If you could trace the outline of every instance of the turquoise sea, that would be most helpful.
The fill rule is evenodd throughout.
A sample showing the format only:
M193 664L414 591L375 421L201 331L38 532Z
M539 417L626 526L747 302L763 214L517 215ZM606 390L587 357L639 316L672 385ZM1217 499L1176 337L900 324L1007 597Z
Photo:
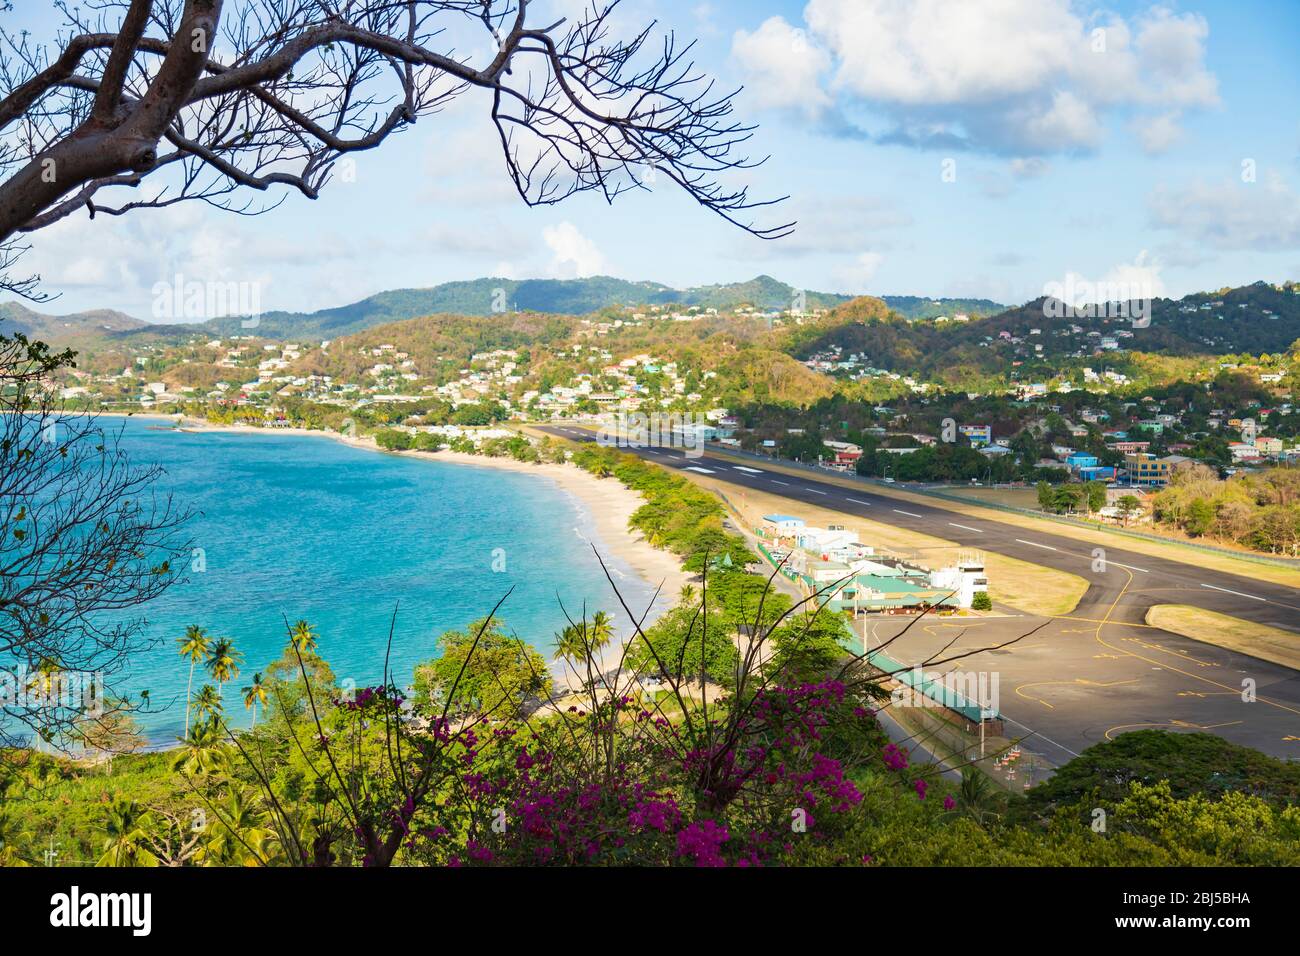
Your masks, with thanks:
M159 645L136 654L117 691L150 690L154 711L137 717L153 745L171 743L183 728L187 663L176 654L175 640L190 623L234 640L245 656L240 676L226 689L227 712L236 726L250 719L237 688L279 656L286 642L284 622L305 618L317 626L320 652L339 678L363 686L381 681L390 620L397 609L390 667L399 686L409 684L414 665L435 655L434 637L486 614L511 586L515 589L499 613L507 625L551 658L553 634L566 623L560 600L576 620L584 606L611 612L621 632L628 622L590 546L595 541L631 607L644 608L654 590L597 540L586 508L545 476L401 457L346 446L327 437L178 431L155 419L102 419L105 429L123 429L122 445L135 464L159 463L167 470L160 488L198 511L189 531L207 566L142 609L146 637Z

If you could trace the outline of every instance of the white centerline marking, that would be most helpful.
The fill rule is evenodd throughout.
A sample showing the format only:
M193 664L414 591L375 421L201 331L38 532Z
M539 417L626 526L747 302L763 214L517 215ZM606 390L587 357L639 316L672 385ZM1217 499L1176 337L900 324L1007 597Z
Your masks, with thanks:
M700 473L707 474L715 474L712 470L696 466L688 466L683 470L689 470Z
M1117 562L1111 561L1107 561L1106 564L1113 564L1119 567L1129 570L1144 573L1150 573L1147 569L1131 566Z
M745 466L733 466L735 470L737 470L752 474L763 474L762 470L747 467Z
M773 483L778 485L787 486L789 485L789 483L773 479L772 478Z
M825 496L827 492L811 488L805 489L812 493L817 494Z
M918 514L898 509L891 509L896 513L902 514L916 518L923 518L923 516Z
M982 529L972 527L957 523L949 522L949 525L961 529L977 533L985 533Z
M1052 551L1057 551L1057 548L1043 544L1022 539L1015 539L1016 542Z
M850 502L855 503L866 506L870 506L870 503L862 500L849 497L846 497L846 500Z
M1207 588L1234 595L1260 601L1266 601L1267 599L1224 588L1202 583L1201 586Z

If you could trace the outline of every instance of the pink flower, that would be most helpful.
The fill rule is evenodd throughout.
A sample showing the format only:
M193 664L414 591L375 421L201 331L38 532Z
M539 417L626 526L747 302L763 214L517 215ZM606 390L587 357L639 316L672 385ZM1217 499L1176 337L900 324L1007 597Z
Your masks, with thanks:
M924 800L926 796L928 785L924 779L917 779L914 783L914 787L919 799Z
M677 856L691 858L698 867L719 867L727 865L721 853L721 847L730 837L728 830L711 820L703 820L689 825L678 834L677 845Z
M952 810L956 805L955 801L951 795L944 797L943 806L944 810Z
M891 742L883 749L883 759L888 769L895 770L902 770L907 768L908 764L908 758L906 753Z

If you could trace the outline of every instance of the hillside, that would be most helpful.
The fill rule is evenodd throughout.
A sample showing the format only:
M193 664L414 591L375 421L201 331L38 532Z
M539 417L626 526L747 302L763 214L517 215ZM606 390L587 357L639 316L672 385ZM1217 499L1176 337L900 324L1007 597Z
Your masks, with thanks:
M721 309L744 305L773 310L791 308L797 289L764 275L745 282L705 286L678 290L652 281L635 282L603 276L572 280L484 278L448 283L425 289L407 289L382 292L352 304L311 313L268 312L262 316L258 332L269 337L324 338L350 334L382 324L426 315L443 314L488 316L501 311L525 311L566 315L587 314L618 306L695 306ZM848 297L808 291L804 296L808 308L830 308ZM211 320L205 327L220 334L238 334L238 318Z
M355 380L376 362L372 351L386 345L409 355L427 377L441 381L452 371L466 365L473 354L498 349L524 349L569 341L577 324L573 319L526 313L514 313L501 316L436 315L386 324L333 340L327 349L314 348L304 354L295 369L302 374L325 374L344 380Z
M919 320L964 314L974 317L996 314L1005 310L1007 306L986 299L946 298L933 299L913 296L885 296L878 297L893 311L899 315L910 320Z
M1260 283L1240 288L1153 301L1149 324L1142 326L1124 318L1072 312L1054 300L1041 299L993 315L964 322L902 321L879 300L863 297L838 307L814 325L793 331L786 347L800 359L839 349L845 354L857 354L871 367L933 379L954 387L975 388L1009 378L1048 378L1067 370L1102 364L1139 369L1147 363L1142 356L1160 355L1171 359L1285 352L1300 338L1300 293Z
M16 302L0 304L0 334L11 335L17 333L58 347L95 340L103 340L115 334L148 328L149 324L113 310L96 310L66 315L51 315L39 313Z
M356 333L366 329L428 315L488 316L504 312L533 312L557 315L584 315L622 306L655 306L728 310L743 306L770 311L790 310L801 290L764 274L749 280L679 289L651 281L636 282L604 276L568 280L483 278L445 283L433 287L388 290L349 304L313 312L272 311L262 315L255 334L274 339L327 339ZM101 347L115 339L135 339L141 336L177 342L195 334L221 336L248 334L239 317L225 317L188 325L157 325L104 309L63 316L43 315L15 302L0 306L0 331L18 331L53 343ZM926 298L911 296L887 296L882 300L904 318L921 319L962 312L975 316L1001 311L1004 307L987 300ZM802 290L804 307L810 310L830 309L850 301L850 296Z

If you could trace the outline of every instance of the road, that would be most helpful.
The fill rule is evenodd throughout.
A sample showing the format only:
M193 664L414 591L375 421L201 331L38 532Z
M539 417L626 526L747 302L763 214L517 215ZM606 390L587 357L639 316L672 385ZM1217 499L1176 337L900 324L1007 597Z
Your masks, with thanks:
M1048 759L1060 763L1092 744L1126 730L1144 727L1209 731L1276 756L1300 758L1300 672L1148 626L1145 621L1148 609L1155 604L1188 604L1300 634L1300 592L1295 588L1106 545L1104 564L1097 564L1093 546L1066 536L968 516L937 503L915 503L875 492L768 469L706 452L702 455L665 448L626 448L665 467L887 524L1078 575L1090 585L1072 614L1051 620L1030 638L1001 649L991 650L1045 621L1025 615L949 623L926 623L890 645L890 655L910 665L962 653L971 655L934 669L986 670L997 677L1001 689L999 705L1010 730L1034 735ZM586 429L545 426L539 430L574 441L593 441L595 435ZM884 617L873 625L880 640L889 640L907 621Z

